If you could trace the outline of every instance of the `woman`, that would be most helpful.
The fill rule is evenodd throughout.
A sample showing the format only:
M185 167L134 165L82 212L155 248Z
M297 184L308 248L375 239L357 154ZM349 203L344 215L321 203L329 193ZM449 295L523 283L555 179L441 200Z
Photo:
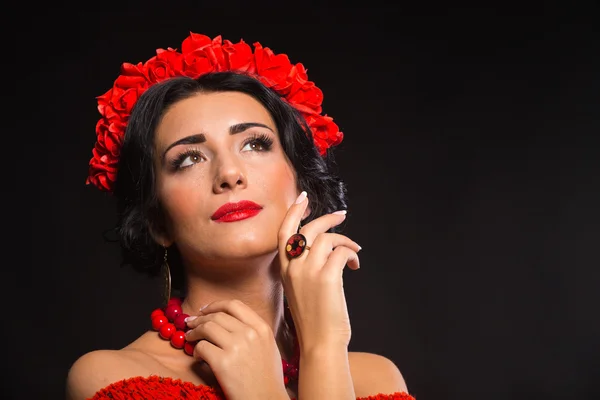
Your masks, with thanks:
M331 118L321 115L322 92L309 80L302 64L291 65L286 55L278 55L256 43L253 50L245 42L233 43L192 33L183 43L181 53L171 49L157 51L157 55L144 64L125 64L112 89L99 98L100 118L88 182L115 194L119 207L118 230L126 263L152 274L161 268L167 272L169 296L171 277L181 296L173 296L164 308L151 313L152 329L121 350L99 350L83 355L71 367L66 384L69 399L141 398L280 399L353 399L382 393L381 398L410 399L401 373L391 361L375 354L347 352L351 331L342 282L343 267L359 269L359 244L334 231L345 219L344 185L331 172L330 148L340 143L343 136Z

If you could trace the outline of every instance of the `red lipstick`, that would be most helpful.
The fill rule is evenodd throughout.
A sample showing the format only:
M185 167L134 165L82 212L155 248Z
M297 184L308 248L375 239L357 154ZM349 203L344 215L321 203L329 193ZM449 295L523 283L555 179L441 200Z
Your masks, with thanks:
M249 218L255 216L262 210L261 206L251 201L243 200L236 203L227 203L217 209L211 217L212 220L219 222L233 222Z

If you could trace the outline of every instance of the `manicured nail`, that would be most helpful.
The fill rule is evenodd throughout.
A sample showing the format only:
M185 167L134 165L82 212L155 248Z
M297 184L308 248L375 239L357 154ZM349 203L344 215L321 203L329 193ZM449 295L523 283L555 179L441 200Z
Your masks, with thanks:
M344 215L347 213L347 210L338 210L340 211L336 211L331 214Z
M302 191L300 195L298 197L295 202L295 204L299 204L304 201L304 200L307 196L307 192L306 191Z
M184 321L187 322L185 323L190 322L196 319L198 317L196 316L189 316L184 319Z

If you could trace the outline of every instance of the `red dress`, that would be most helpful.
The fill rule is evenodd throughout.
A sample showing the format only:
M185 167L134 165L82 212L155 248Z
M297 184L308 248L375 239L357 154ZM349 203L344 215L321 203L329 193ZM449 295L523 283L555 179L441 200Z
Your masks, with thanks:
M113 383L98 391L90 400L127 400L158 399L162 400L179 399L210 400L225 400L223 394L214 388L204 385L198 385L178 379L174 379L165 377L152 376L150 377L137 377L126 379ZM416 400L411 396L403 391L391 394L379 394L360 398L357 400Z

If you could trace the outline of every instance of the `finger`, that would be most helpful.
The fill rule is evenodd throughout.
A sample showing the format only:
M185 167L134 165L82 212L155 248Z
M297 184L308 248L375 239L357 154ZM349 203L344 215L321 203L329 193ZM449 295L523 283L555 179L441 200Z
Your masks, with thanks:
M346 210L341 210L333 213L327 214L315 219L301 228L300 231L307 239L310 243L314 241L317 236L322 233L326 233L330 229L340 224L345 220L346 216Z
M310 244L310 241L307 236L307 241L309 241L310 251L307 259L328 258L333 249L337 248L339 246L345 246L357 253L361 250L361 246L346 236L341 234L333 233L321 233L317 235L312 244Z
M278 233L279 250L279 254L282 268L287 267L288 262L285 250L286 244L289 237L297 232L298 227L300 224L304 213L308 204L307 195L304 190L298 197L288 210Z
M270 329L264 320L252 309L247 305L241 301L236 299L231 300L221 300L210 303L199 312L203 315L207 315L212 313L223 312L237 319L242 323L255 329L258 331L262 331L266 329Z
M231 333L214 321L209 320L186 332L185 337L187 341L192 341L207 340L221 348L225 348L231 337Z
M360 268L359 257L355 251L347 247L343 246L338 246L333 250L329 256L327 261L323 267L323 273L328 274L338 274L342 273L345 266L348 265L349 269L356 270Z
M193 357L198 360L202 360L211 365L216 365L217 361L223 358L225 353L223 349L210 342L205 340L201 340L194 346Z
M213 321L217 323L229 332L233 332L241 329L244 325L241 321L234 317L224 312L213 312L206 315L202 313L198 316L190 317L189 316L186 322L187 326L191 329L195 328L201 324L205 323L209 321Z

